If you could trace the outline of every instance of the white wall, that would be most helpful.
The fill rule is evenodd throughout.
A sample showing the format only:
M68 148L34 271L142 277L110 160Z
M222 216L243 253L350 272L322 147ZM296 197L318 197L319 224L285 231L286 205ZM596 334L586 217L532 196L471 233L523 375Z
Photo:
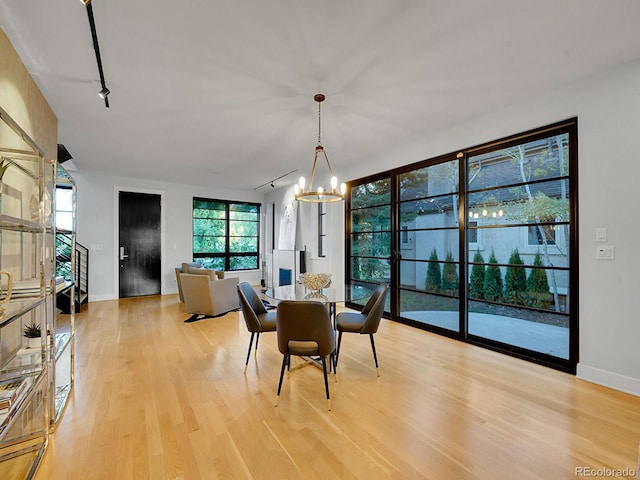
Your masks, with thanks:
M165 294L177 292L174 268L183 262L192 260L192 200L194 196L230 200L262 202L262 195L253 191L245 191L210 189L200 186L178 184L131 178L71 172L77 184L77 241L89 249L89 301L98 301L118 298L117 282L118 278L117 246L117 190L134 191L161 194L163 198L162 213L163 228L162 237L162 283L161 292ZM243 281L259 284L261 276L260 270L241 272L229 272L227 276L237 276Z
M343 178L354 178L433 157L576 116L578 117L579 162L579 308L580 336L578 377L635 394L640 396L640 318L637 300L637 287L640 274L640 229L636 220L639 201L640 163L640 60L597 76L496 111L447 130L425 134L421 141L380 154L367 156L366 161L340 173ZM606 244L615 246L615 259L611 261L595 260L595 231L596 227L605 227L608 233Z

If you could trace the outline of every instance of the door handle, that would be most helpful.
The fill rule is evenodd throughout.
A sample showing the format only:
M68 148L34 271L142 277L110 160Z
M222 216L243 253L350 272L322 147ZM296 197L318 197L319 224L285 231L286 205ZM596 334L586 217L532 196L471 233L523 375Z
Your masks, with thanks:
M120 260L125 260L123 259L128 258L128 255L125 254L125 248L126 247L122 246L120 248Z

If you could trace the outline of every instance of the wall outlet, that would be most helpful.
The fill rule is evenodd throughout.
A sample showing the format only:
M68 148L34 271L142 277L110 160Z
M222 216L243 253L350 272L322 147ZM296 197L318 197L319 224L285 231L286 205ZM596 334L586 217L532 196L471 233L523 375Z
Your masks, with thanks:
M614 260L614 246L609 245L596 246L596 259L601 260Z

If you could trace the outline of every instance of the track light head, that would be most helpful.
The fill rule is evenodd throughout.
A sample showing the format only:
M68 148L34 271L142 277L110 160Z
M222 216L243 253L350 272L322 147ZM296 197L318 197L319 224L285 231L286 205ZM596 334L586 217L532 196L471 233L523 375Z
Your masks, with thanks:
M101 97L99 98L105 99L110 94L110 90L105 86L100 91L98 95Z

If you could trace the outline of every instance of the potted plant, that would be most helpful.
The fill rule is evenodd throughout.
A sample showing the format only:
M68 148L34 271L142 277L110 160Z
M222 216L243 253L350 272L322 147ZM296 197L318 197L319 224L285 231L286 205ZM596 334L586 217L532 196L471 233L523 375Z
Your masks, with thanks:
M41 342L41 326L32 319L30 323L24 326L23 334L27 339L27 348L40 348Z

